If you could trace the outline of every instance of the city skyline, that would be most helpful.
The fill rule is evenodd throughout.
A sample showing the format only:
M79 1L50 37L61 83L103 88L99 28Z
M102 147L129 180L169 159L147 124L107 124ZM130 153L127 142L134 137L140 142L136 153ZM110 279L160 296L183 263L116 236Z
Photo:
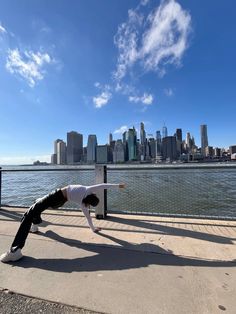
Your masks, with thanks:
M51 164L66 164L70 165L77 164L112 163L116 163L137 162L142 163L179 162L199 162L226 161L235 160L236 145L232 145L227 149L219 147L209 146L207 125L200 125L200 132L201 142L199 147L195 141L195 137L188 132L184 138L182 128L177 128L175 134L169 134L167 126L163 126L162 131L162 136L160 130L156 130L155 134L150 134L146 131L144 123L140 121L140 127L137 131L134 126L127 129L122 133L122 137L114 140L111 132L108 137L108 141L104 144L98 143L96 134L89 134L87 140L87 146L82 134L75 131L67 132L67 141L60 139L54 140L54 150L51 156ZM35 164L40 164L39 160Z
M236 4L234 0L229 0L225 3L208 0L200 4L184 0L129 0L125 1L109 0L98 1L86 0L79 0L68 5L67 1L45 0L35 2L10 0L0 2L0 103L1 109L0 132L0 165L13 164L27 164L37 160L50 162L53 141L57 138L65 138L65 134L72 130L82 133L87 140L89 134L96 134L98 143L102 145L108 142L109 133L113 134L114 139L120 138L123 131L134 126L139 131L139 124L142 120L148 133L153 135L158 130L163 131L163 126L167 126L169 134L174 134L177 128L181 128L184 138L188 131L194 137L197 145L201 147L200 125L207 124L208 130L209 146L225 148L236 144L236 131L234 127L236 112L236 92L234 86L236 77L236 45L235 41L236 23L235 16Z

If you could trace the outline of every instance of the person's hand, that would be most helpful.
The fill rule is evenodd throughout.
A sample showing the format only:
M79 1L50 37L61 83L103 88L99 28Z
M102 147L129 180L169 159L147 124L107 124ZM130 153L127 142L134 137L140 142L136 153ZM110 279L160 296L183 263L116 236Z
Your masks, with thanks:
M119 188L125 188L125 184L124 183L120 183L119 186Z
M99 233L99 231L103 230L99 227L97 227L94 229L94 233Z

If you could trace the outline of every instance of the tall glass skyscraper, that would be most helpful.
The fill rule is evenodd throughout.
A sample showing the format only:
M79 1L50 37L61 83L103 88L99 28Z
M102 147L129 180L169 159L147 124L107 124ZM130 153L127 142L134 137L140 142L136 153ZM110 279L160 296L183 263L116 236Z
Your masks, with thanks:
M128 159L131 160L136 160L137 158L137 136L135 128L133 126L133 129L129 129L128 132Z
M96 160L96 153L97 139L96 135L90 135L88 136L87 153L87 162L92 163L94 163Z
M168 136L168 134L167 127L165 126L163 126L162 131L162 138L164 138Z
M140 127L140 139L141 145L145 145L146 139L146 133L144 128L144 124L145 123L141 122Z
M206 148L208 145L207 127L207 125L202 125L200 126L201 130L201 151L203 156L207 155L206 154Z
M161 143L161 131L159 130L157 131L156 132L156 139L159 144Z
M182 130L183 129L180 128L176 129L176 138L177 152L178 158L182 153L183 149L182 148Z
M182 129L178 128L177 130L176 128L176 139L182 143Z
M66 164L66 143L63 141L61 140L57 142L57 164Z
M73 164L81 161L83 153L83 135L73 131L67 133L67 163L69 164Z

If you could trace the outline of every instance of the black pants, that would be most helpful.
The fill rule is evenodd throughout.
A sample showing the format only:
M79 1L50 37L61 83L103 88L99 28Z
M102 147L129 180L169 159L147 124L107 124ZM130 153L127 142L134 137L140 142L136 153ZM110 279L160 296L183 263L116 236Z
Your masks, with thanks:
M32 223L37 224L41 223L42 221L41 217L41 213L45 210L50 207L55 208L61 207L67 200L60 189L58 189L38 200L26 211L21 220L21 223L17 233L13 242L11 246L11 251L13 252L17 250L18 248L22 249L24 247L26 239L29 233L31 226Z

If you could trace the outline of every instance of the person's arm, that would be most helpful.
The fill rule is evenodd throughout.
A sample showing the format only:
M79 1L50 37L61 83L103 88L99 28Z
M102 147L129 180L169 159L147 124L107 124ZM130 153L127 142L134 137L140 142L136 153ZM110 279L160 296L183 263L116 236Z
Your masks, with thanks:
M96 228L93 224L92 219L89 212L88 208L87 208L83 206L81 208L83 213L85 216L89 225L89 226L93 232L96 232L101 231L101 228L96 227L98 228Z
M94 185L87 187L87 194L96 193L102 190L110 188L125 188L125 184L123 183L117 184L107 183L104 183L100 184Z

